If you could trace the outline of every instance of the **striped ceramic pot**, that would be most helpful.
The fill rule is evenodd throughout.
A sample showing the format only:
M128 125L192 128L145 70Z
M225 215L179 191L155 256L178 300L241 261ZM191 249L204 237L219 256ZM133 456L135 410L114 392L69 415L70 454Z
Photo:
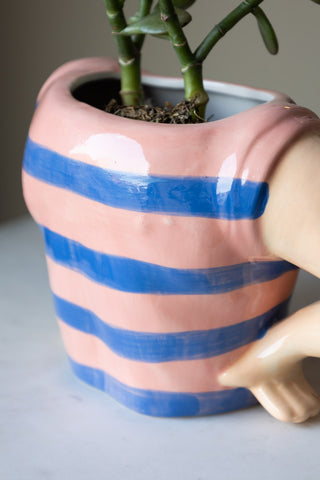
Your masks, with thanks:
M250 392L243 388L230 389L220 386L218 374L243 354L251 343L263 335L272 324L283 317L297 276L297 270L293 265L271 255L262 241L259 224L268 199L268 177L285 145L298 133L299 123L291 120L300 113L287 97L270 92L214 82L206 83L211 98L208 114L212 121L199 125L160 125L117 117L103 112L103 104L117 95L119 83L118 67L114 61L105 59L86 59L65 64L49 78L40 92L26 145L23 168L23 184L25 200L32 215L41 228L45 244L49 275L56 313L68 357L75 374L86 382L107 392L118 401L139 412L161 416L180 416L218 413L245 407L256 402ZM182 97L181 80L145 77L145 94L157 103L166 100L173 103Z

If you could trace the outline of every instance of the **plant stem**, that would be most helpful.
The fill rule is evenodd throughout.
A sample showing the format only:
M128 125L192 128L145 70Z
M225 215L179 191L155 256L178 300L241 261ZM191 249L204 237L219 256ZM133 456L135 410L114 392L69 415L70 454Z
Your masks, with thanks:
M142 103L141 71L140 70L140 53L135 47L132 41L131 37L122 36L118 33L127 26L122 7L122 2L118 0L105 0L106 11L117 46L119 55L118 59L121 69L121 90L120 94L123 102L126 105L138 105Z
M137 18L141 19L142 18L149 14L152 6L153 0L140 0L139 5L139 10L137 14ZM141 51L142 46L144 42L145 36L146 35L140 34L139 35L135 35L132 39L134 44L138 51Z
M263 0L245 0L240 4L220 22L213 28L201 43L196 50L194 54L198 62L203 62L212 49L219 40L234 26L244 17L248 14L251 13L254 8L261 4Z
M208 96L203 86L202 63L197 60L191 50L178 19L173 4L171 0L159 0L159 3L161 19L165 22L170 39L171 42L179 60L184 80L185 96L185 100L195 101L196 105L196 110L195 115L198 117L204 118L205 114L205 108L208 101Z

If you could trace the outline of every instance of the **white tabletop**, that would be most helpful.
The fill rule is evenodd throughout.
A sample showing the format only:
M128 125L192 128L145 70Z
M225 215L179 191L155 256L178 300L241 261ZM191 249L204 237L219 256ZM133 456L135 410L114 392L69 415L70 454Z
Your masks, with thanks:
M121 480L174 480L230 480L270 479L313 480L320 478L320 458L318 447L320 440L320 418L298 425L279 423L259 407L217 416L175 419L152 418L135 413L120 405L103 393L84 384L73 375L63 349L54 315L48 284L40 233L29 217L0 226L0 393L0 479L7 480ZM319 298L320 281L302 272L292 301L292 311ZM318 359L309 359L306 363L306 372L320 392L320 364Z

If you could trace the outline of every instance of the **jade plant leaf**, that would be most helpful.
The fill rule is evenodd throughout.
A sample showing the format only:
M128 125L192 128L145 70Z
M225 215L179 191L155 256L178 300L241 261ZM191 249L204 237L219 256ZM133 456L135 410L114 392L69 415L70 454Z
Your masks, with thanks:
M162 21L158 11L153 11L152 13L146 16L139 20L129 24L125 29L121 30L120 34L123 35L150 34L153 35L162 35L167 34L166 24ZM176 12L178 16L179 22L181 26L185 26L190 22L192 18L190 14L185 10L176 7Z
M274 30L269 20L264 12L260 7L256 7L251 11L256 18L261 35L267 49L270 53L274 55L278 53L279 46L278 45L278 41Z
M320 0L312 0L313 2L320 5Z

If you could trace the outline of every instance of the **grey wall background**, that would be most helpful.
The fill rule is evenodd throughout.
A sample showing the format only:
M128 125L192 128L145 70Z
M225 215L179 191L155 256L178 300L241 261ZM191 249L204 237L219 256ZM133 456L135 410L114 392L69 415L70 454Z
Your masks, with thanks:
M26 213L21 191L20 172L24 145L37 93L44 81L57 66L71 59L88 56L116 55L110 38L102 0L30 0L26 1L5 2L2 8L1 44L3 65L1 79L1 141L2 149L0 175L0 222ZM319 54L320 38L320 7L309 0L265 0L263 7L277 30L281 50L276 58L266 52L258 33L255 19L251 16L246 18L223 39L208 59L205 69L205 77L223 81L241 83L285 92L298 103L310 108L320 115L320 58ZM197 5L189 9L195 20L186 28L191 44L194 48L208 30L238 4L240 0L198 0ZM143 64L144 68L154 72L175 75L179 74L174 55L166 42L149 38L145 47ZM126 0L130 9L135 9L136 0Z

